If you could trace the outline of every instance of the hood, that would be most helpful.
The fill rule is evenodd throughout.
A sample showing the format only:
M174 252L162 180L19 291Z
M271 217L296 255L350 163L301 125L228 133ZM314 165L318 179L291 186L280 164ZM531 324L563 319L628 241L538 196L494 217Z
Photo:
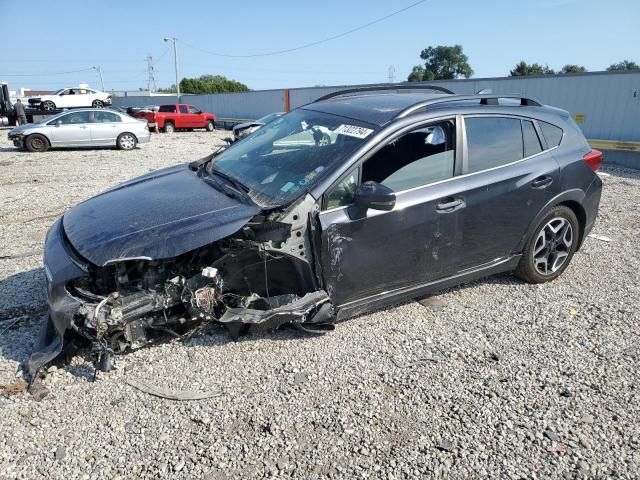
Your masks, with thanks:
M233 127L233 130L242 130L253 127L259 127L264 125L263 123L254 121L255 122L249 122L238 124Z
M64 215L63 220L64 231L71 244L82 256L94 264L101 266L118 259L141 257L156 259L170 258L216 241L236 232L261 210L258 206L243 203L222 193L200 178L185 164L156 171L129 181L79 204Z
M24 132L41 126L40 122L36 123L25 124L20 126L15 127L9 131L8 135L12 135L17 133L20 132Z

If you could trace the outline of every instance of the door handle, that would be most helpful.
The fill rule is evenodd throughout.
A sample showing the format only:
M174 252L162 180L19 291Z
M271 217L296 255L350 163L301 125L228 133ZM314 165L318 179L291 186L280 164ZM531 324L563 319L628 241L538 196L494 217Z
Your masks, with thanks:
M467 205L462 198L447 197L437 204L436 211L440 213L450 213L459 209L463 208Z
M83 129L87 129L89 127L85 126L80 126L79 128Z
M545 175L546 176L541 176L535 179L531 184L532 188L536 188L538 189L545 188L553 183L553 179L551 176L547 176Z

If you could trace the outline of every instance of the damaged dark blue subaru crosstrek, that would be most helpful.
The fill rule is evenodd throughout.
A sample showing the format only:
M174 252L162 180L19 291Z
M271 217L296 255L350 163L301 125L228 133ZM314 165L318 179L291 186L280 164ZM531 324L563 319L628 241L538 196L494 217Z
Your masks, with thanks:
M338 319L495 273L514 270L525 281L539 283L555 279L567 266L595 222L603 183L595 173L604 157L591 148L567 112L543 105L533 99L510 95L455 95L441 87L394 86L336 92L278 118L240 142L201 161L166 168L127 182L75 206L51 227L46 240L44 263L48 284L49 321L45 324L29 366L31 374L69 348L90 344L100 368L109 369L113 354L144 346L169 333L178 333L208 322L224 324L234 336L256 329L274 329L286 323L312 333L330 329ZM415 93L425 87L436 93Z

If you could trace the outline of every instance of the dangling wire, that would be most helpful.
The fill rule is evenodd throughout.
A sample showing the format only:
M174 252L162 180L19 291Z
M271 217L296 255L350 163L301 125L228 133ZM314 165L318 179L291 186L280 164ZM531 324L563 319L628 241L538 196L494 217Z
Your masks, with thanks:
M266 295L268 303L270 304L270 297L268 285L268 281L267 260L267 254L266 249L263 248L264 264L265 287Z

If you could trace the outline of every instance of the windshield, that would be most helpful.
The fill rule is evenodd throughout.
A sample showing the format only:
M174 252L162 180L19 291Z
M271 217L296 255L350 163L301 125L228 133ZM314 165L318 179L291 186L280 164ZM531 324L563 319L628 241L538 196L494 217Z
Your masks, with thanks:
M242 183L249 189L249 194L255 203L266 208L286 205L307 191L365 141L374 130L374 126L348 118L302 109L298 109L275 120L243 140L235 144L216 157L210 167L210 171L217 171Z
M275 112L277 113L272 113L267 115L260 118L255 122L257 122L265 124L269 123L279 117L283 115L283 113L279 112Z

